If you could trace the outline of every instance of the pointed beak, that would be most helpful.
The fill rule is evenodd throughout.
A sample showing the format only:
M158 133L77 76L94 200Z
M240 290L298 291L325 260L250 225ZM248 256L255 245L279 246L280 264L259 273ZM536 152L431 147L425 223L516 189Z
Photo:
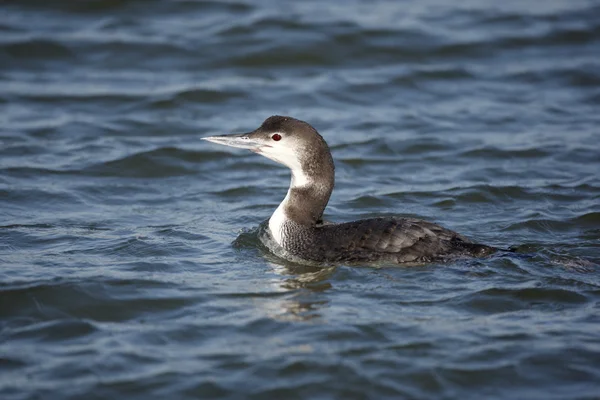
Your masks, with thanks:
M201 138L204 140L223 145L233 147L246 149L255 150L264 145L262 142L252 138L250 138L248 133L242 133L244 134L239 134L221 135Z

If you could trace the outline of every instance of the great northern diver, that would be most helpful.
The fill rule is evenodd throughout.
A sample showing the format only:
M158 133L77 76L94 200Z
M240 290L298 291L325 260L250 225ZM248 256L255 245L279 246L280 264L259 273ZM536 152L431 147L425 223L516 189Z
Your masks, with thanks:
M322 136L308 123L291 117L281 116L271 116L265 120L259 128L249 133L205 137L204 140L228 146L248 149L286 166L291 169L291 185L286 196L269 219L268 228L273 239L288 253L295 257L312 262L367 262L418 263L447 260L458 257L477 257L489 255L499 249L473 242L457 233L430 222L413 218L391 217L372 218L343 223L323 223L322 216L334 187L334 163L328 146Z

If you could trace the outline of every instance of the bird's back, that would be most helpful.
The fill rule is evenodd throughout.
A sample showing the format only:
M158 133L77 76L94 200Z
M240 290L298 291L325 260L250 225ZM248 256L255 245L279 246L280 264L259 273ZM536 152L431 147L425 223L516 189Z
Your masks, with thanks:
M474 243L460 234L433 223L418 219L393 217L381 217L336 224L328 224L310 228L290 227L288 234L296 236L285 244L286 249L302 258L322 262L364 262L381 261L399 263L414 263L438 261L467 256L485 256L498 250L492 247Z

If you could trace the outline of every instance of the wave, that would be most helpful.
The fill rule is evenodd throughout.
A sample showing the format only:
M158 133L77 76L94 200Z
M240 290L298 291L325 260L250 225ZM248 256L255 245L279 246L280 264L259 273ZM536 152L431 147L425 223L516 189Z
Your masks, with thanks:
M162 178L174 176L193 175L198 173L198 168L197 164L200 162L213 160L221 158L218 153L203 151L202 152L185 150L169 147L162 148L141 152L115 160L100 163L83 169L83 173L87 175L110 177L153 178Z

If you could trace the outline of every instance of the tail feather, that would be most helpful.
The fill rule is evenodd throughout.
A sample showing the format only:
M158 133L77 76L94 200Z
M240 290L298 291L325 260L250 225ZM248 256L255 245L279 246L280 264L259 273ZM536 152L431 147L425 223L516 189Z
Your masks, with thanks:
M503 249L490 246L482 244L464 241L457 238L458 239L453 240L453 244L455 247L464 251L470 255L477 257L481 257L489 255L495 253L499 251L508 251Z

